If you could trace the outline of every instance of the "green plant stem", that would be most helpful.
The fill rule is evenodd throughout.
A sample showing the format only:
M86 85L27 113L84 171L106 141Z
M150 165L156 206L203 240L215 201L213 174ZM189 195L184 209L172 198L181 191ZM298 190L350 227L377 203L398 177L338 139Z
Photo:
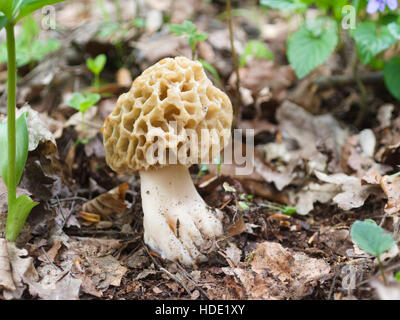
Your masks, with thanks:
M83 138L85 135L85 123L84 112L81 112L81 130L83 131L81 131Z
M94 74L94 86L97 92L98 91L100 90L100 79L99 74Z
M378 266L380 270L381 274L381 275L383 279L384 284L387 285L386 277L385 276L383 267L382 263L380 259L380 257L378 254L377 258L378 262Z
M234 65L235 72L236 76L236 102L234 105L233 116L232 129L236 128L237 125L239 121L239 107L241 102L240 85L239 64L238 59L234 45L234 36L232 24L231 6L231 2L230 0L226 0L227 22L228 20L229 35L232 54Z
M361 97L361 104L359 113L355 122L356 126L360 127L362 124L368 110L367 102L368 102L367 92L365 87L364 84L359 76L358 69L359 63L358 54L355 61L354 60L353 72L353 76L360 93Z
M5 27L6 29L8 61L8 103L7 115L8 127L8 177L7 181L8 201L8 210L6 234L6 238L10 240L9 230L8 228L10 224L12 209L16 201L16 124L15 114L16 102L16 53L15 46L14 23L7 23Z

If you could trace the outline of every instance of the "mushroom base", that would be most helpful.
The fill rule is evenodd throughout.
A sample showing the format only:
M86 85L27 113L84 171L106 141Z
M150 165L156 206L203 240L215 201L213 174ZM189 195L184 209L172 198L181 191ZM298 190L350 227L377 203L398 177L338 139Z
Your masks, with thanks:
M153 250L158 253L164 258L174 261L178 261L186 265L191 265L195 262L200 262L208 259L200 251L212 240L223 234L222 224L215 214L222 215L221 211L209 207L199 195L193 183L187 167L176 165L171 165L163 168L145 171L140 171L142 204L144 215L144 241Z

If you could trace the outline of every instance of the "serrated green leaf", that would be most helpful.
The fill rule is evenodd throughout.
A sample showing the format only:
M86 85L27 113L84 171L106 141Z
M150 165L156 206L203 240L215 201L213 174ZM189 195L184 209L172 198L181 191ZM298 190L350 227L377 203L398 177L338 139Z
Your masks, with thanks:
M180 36L184 34L185 34L186 30L185 29L182 25L176 24L170 24L169 27L170 32L174 33L176 35Z
M31 197L25 196L21 196L16 199L14 204L8 209L10 210L8 213L6 227L6 239L10 241L14 242L19 234L28 216L33 207L39 204L32 201Z
M379 30L377 24L374 22L364 22L359 24L358 24L357 28L351 33L356 43L358 52L360 59L363 64L369 64L376 55L383 51L387 49L397 41L389 30L387 26L381 26Z
M29 139L27 125L26 121L27 115L27 111L26 113L21 114L16 121L16 159L15 163L16 181L17 185L21 178L24 169L28 154L28 149ZM4 183L8 186L8 177L9 173L8 162L8 125L7 121L0 123L0 150L2 150L2 155L0 158L0 175L3 179Z
M311 71L325 62L333 52L338 42L338 32L336 23L329 21L314 21L313 26L307 25L303 26L289 39L288 48L288 58L297 75L300 79L305 77Z
M49 5L65 1L66 0L23 0L19 7L19 12L15 18L15 22L17 22L21 19L35 11L47 5ZM14 11L13 14L14 14L18 13Z
M263 6L270 7L270 8L282 11L288 11L293 10L306 9L307 7L305 4L297 0L260 0L260 4Z
M370 222L356 221L352 226L351 231L351 235L353 242L357 244L360 249L368 253L378 257L383 253L393 247L395 244L393 237L389 234L384 232L384 230L379 226Z
M390 61L386 63L384 70L384 78L385 84L390 93L397 99L400 100L400 57L393 57Z
M243 67L246 65L247 58L251 56L252 56L258 59L265 59L274 60L274 56L273 54L265 44L264 42L256 40L252 40L248 42L240 59L240 66Z
M197 42L201 42L207 39L208 38L208 34L206 33L197 33L195 34L194 35L194 40Z

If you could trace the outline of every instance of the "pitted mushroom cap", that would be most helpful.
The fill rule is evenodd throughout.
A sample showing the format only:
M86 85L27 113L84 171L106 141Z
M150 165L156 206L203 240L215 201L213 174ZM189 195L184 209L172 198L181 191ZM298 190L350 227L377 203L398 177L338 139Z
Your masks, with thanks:
M143 72L133 83L130 91L120 96L114 110L107 118L102 129L107 163L114 171L127 174L142 170L158 168L171 164L171 159L178 164L189 166L195 163L204 163L214 158L226 145L230 136L232 117L232 105L227 95L213 85L206 75L200 62L183 57L163 59Z

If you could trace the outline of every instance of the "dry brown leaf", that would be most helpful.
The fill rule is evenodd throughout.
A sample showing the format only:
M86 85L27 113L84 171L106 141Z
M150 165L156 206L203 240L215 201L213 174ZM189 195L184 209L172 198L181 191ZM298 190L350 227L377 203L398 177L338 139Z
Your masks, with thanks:
M240 216L239 218L230 225L227 232L230 237L238 235L246 231L246 224L244 221L243 216Z
M338 206L344 210L349 210L353 208L357 208L362 206L369 196L377 191L375 187L371 186L366 186L361 184L361 179L353 176L349 176L342 173L333 174L329 176L321 172L316 171L315 173L318 179L324 182L330 183L335 185L339 187L337 194L333 197L333 201L338 204Z
M288 251L279 244L270 242L264 242L258 244L252 261L250 270L241 268L221 268L228 275L234 275L239 279L250 299L276 300L277 299L300 299L312 293L313 288L317 285L318 281L323 281L331 277L329 265L324 260L320 259L311 258L304 254L300 253L293 254Z
M388 200L386 205L384 209L386 214L395 214L400 212L400 176L391 176L385 175L383 176L378 172L374 169L370 169L364 176L361 183L374 186L375 185L379 185L382 189Z
M82 209L83 211L98 214L103 218L101 219L106 219L112 214L124 213L127 207L125 200L126 193L129 187L128 183L125 182L109 191L106 193L102 194L95 198L83 204Z
M27 257L28 253L25 249L18 249L14 243L9 242L4 239L0 239L0 248L1 253L0 257L1 261L0 263L3 267L0 270L0 281L5 285L3 289L3 296L7 299L20 299L28 284L30 288L36 284L39 278L34 266L32 257ZM13 285L11 285L10 279L12 279Z

